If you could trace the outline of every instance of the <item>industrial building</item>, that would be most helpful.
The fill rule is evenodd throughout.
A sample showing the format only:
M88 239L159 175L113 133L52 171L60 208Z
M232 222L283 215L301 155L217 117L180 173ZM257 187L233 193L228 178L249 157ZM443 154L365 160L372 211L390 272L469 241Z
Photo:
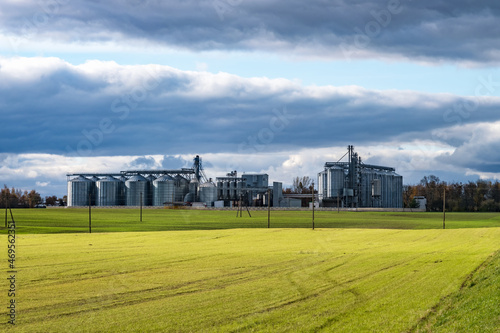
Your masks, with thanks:
M162 206L166 204L179 205L197 201L212 203L217 194L215 186L205 175L202 169L200 156L196 156L192 168L185 168L178 170L136 170L122 171L116 174L110 173L102 174L96 173L88 174L84 173L68 174L68 206L85 206L89 205L104 206L141 206Z
M87 173L67 174L68 190L68 206L86 206L90 205L101 206L149 206L182 205L197 203L209 207L214 206L217 201L218 207L231 206L236 202L242 201L243 205L254 206L267 205L268 195L268 174L244 174L239 178L236 171L231 172L225 177L218 177L216 184L204 174L200 157L196 155L192 168L185 168L178 170L131 170L118 173Z
M220 201L224 201L224 205L228 206L230 201L242 201L243 204L249 206L260 206L267 205L267 197L269 188L268 183L268 174L244 174L239 178L236 171L232 171L224 177L216 177L217 187L217 199Z
M209 207L231 207L237 203L249 206L300 207L304 195L283 195L282 183L274 182L269 187L269 175L253 173L238 175L237 171L232 171L223 177L217 177L215 182L207 178L203 170L201 158L197 155L193 160L193 167L176 170L130 170L117 173L80 173L67 175L68 187L68 206L145 206L188 205L194 204ZM323 171L318 174L318 198L323 207L335 207L362 208L366 207L395 208L403 208L402 191L402 176L395 173L395 168L365 164L354 150L354 146L349 146L346 154L338 162L326 162ZM348 154L348 162L340 161Z
M361 208L365 207L388 208L403 208L403 202L402 196L403 188L403 184L402 177L396 173L394 168L376 165L364 164L362 160L354 150L354 146L348 146L348 151L338 162L326 162L324 166L324 170L318 173L318 197L324 207L338 207ZM348 162L342 162L340 161L348 154Z

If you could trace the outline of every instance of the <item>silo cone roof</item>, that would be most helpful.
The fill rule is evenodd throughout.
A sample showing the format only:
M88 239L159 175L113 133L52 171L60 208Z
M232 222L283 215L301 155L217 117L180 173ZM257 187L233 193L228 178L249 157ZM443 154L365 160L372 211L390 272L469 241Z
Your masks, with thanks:
M149 181L146 178L140 175L135 175L133 176L127 180L127 182L138 181L138 182L145 181Z
M174 179L168 175L164 175L159 177L154 181L157 182L162 182L169 181L173 181Z
M212 187L216 187L215 184L214 184L211 182L208 182L201 184L200 187L205 187L203 188L208 187L206 188Z
M70 182L90 182L92 181L82 176L77 176L79 177L70 180Z
M119 182L121 181L111 176L107 176L99 180L101 182Z

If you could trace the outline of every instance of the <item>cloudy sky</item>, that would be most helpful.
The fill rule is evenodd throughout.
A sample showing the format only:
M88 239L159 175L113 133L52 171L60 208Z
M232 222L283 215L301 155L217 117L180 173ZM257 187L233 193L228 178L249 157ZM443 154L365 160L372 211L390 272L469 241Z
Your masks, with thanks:
M384 1L341 0L278 1L272 0L131 0L115 1L43 0L37 1L3 0L0 12L0 182L5 185L37 190L43 195L65 195L67 172L115 172L131 169L189 167L195 154L202 156L207 175L214 178L232 170L269 173L272 180L290 184L294 175L315 177L326 161L338 161L351 143L366 163L394 166L408 184L415 184L425 175L433 174L448 182L500 178L500 3L489 1L392 0Z

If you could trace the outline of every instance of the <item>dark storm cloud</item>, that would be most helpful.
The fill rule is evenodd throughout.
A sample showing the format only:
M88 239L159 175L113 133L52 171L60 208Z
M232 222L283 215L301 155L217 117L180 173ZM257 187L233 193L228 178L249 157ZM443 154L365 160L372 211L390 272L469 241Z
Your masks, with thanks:
M500 173L500 121L492 124L482 124L475 126L464 126L462 130L464 137L470 138L456 148L453 153L443 155L438 157L438 161L454 166L466 168L483 173Z
M478 64L489 63L498 63L498 50L500 46L499 3L492 1L397 0L375 1L320 0L302 1L272 1L268 0L248 1L244 0L168 1L139 0L94 2L84 1L48 0L39 2L11 2L2 5L0 17L0 31L10 36L13 45L35 38L68 42L112 41L117 43L126 42L133 46L133 40L142 40L157 44L194 50L256 50L333 59L377 57L406 58L434 61L459 61Z
M381 144L393 140L427 140L464 146L475 137L475 126L500 121L498 110L500 103L497 99L466 98L445 94L427 94L409 91L374 91L358 87L304 86L290 80L259 78L243 78L225 73L187 72L164 66L120 66L115 63L94 61L75 66L54 58L17 58L0 60L0 103L3 123L7 125L0 134L2 153L51 153L72 156L134 155L160 154L173 155L191 151L203 152L256 153L294 149L336 146L351 144ZM456 104L470 106L469 115L453 111ZM22 72L18 68L31 68ZM443 131L446 135L435 135Z

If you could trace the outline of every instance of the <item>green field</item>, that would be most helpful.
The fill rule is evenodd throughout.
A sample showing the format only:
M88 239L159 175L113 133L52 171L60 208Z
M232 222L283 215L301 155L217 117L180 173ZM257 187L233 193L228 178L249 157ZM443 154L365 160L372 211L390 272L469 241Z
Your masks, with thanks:
M311 212L272 212L271 229L267 229L267 212L252 212L252 217L236 218L233 211L144 210L143 223L139 222L138 211L127 209L93 210L93 234L88 234L88 211L79 209L49 209L45 210L12 210L18 226L17 247L17 319L15 332L286 332L499 332L500 322L500 214L447 214L447 230L442 230L442 215L425 213L392 213L316 212L316 230L311 230ZM3 292L2 318L6 317L7 293ZM6 319L0 323L0 331L9 329Z
M242 217L236 217L236 211L175 210L163 209L143 209L143 222L140 222L140 214L139 209L93 209L91 214L92 232L99 232L195 230L245 228L267 228L267 211L251 211L252 218L245 211ZM393 229L442 229L443 221L443 213L409 213L355 212L315 211L315 228L384 228ZM76 233L89 231L89 210L82 208L73 208L69 209L17 209L13 211L18 233ZM468 228L500 227L500 213L446 213L446 229ZM271 211L271 228L312 228L312 211Z

